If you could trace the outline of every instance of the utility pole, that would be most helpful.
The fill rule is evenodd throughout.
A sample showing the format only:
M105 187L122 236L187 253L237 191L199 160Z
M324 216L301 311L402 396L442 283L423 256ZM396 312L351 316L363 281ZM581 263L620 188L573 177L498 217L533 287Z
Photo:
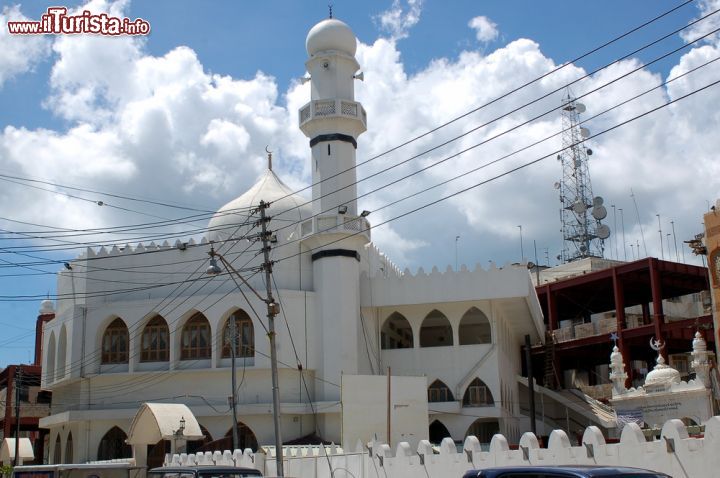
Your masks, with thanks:
M267 227L267 223L272 219L265 214L270 204L260 200L259 210L260 214L259 223L261 227L260 239L263 245L262 249L264 260L262 267L265 272L266 297L262 297L232 265L220 253L216 252L212 246L209 254L211 258L206 273L212 275L220 274L222 270L217 263L216 258L220 260L237 287L239 292L247 299L235 277L239 278L242 283L253 292L256 297L267 304L268 334L270 349L273 407L273 416L275 436L276 460L276 477L284 477L283 464L283 454L280 421L280 407L275 325L274 319L279 312L279 306L274 300L272 293L272 267L273 263L270 259L270 253L273 234ZM235 428L237 423L234 404L236 401L234 351L236 337L233 337L231 349L233 362L232 366L233 406L233 412L235 423L233 427L234 432L233 439L237 441ZM236 327L234 327L235 335L237 335Z
M230 317L229 327L227 334L230 343L231 361L231 384L232 388L231 401L231 405L233 421L232 433L233 447L233 451L238 448L237 413L236 367L236 353L237 331L237 327L234 315Z
M263 254L264 260L263 267L265 272L267 313L268 323L268 336L270 344L272 385L273 401L273 412L275 435L276 461L276 473L278 477L284 477L283 464L283 454L280 421L280 408L276 343L275 324L275 317L279 311L279 306L274 300L272 293L271 275L273 262L270 259L270 239L272 232L267 229L267 224L270 220L265 211L268 206L268 204L261 200L259 209L260 209L261 236L263 247Z
M14 378L15 392L15 439L14 462L14 466L17 466L19 462L19 452L20 430L20 389L22 381L22 366L18 366L17 373Z

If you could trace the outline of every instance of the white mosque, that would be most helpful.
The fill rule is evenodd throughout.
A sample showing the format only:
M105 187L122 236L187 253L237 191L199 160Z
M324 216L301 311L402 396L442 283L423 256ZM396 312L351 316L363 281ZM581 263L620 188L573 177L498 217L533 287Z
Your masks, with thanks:
M256 271L262 262L261 243L251 240L259 232L257 206L264 200L273 235L270 256L274 263L271 288L280 309L276 321L282 441L286 443L313 440L341 443L350 439L407 440L452 438L458 442L471 433L486 443L498 431L515 441L527 427L519 406L517 379L521 371L520 347L526 334L537 344L545 333L540 307L526 267L513 265L410 272L398 269L372 242L367 212L358 212L355 171L357 139L368 127L366 112L354 96L354 83L361 68L355 58L357 38L344 22L331 18L314 25L306 39L312 98L299 112L299 127L309 140L313 175L312 202L290 191L270 166L252 188L218 210L209 223L205 240L89 249L58 273L58 302L43 302L43 313L56 312L43 331L43 387L52 391L52 412L39 425L49 430L48 463L78 462L131 456L126 440L134 416L143 402L186 404L198 421L205 439L187 443L188 452L221 444L225 449L233 429L229 401L231 394L231 340L237 344L237 425L241 448L274 443L269 342L267 332L264 274ZM246 279L248 286L231 273L207 276L210 245ZM420 420L393 415L393 429L387 438L386 408L399 415L409 403L420 412ZM162 441L148 448L148 464L159 463L171 445ZM390 395L383 385L387 373L422 387L395 387ZM226 333L234 322L238 334Z

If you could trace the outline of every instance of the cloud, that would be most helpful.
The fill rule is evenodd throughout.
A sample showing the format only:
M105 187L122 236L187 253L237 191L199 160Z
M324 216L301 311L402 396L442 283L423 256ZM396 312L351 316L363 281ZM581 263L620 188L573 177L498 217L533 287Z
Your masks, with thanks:
M356 82L356 96L368 113L369 130L358 139L357 160L363 164L358 167L359 208L371 210L373 224L401 217L373 231L374 240L401 268L453 264L454 238L458 234L460 263L519 260L518 225L522 224L526 246L535 240L541 263L552 262L562 247L559 218L560 202L553 184L562 178L554 153L560 146L562 86L586 73L571 65L503 99L505 93L558 67L535 40L519 38L488 52L469 49L455 56L437 58L410 74L406 70L397 41L420 19L420 2L396 3L379 19L391 36L358 46L357 58L365 74L365 82ZM0 170L142 197L148 197L215 210L250 187L265 167L265 145L274 150L274 170L295 190L311 182L308 141L297 127L297 111L310 98L310 85L294 82L282 93L274 78L261 72L247 79L210 74L192 49L180 46L158 56L148 53L142 40L68 37L56 39L47 108L70 125L65 131L8 126L0 135ZM614 231L606 250L613 257L624 225L628 255L643 226L650 254L661 254L657 238L657 213L663 218L663 231L673 219L679 244L699 231L699 216L708 201L720 196L720 170L715 157L720 144L717 132L720 120L713 106L720 103L720 91L714 87L658 112L586 142L595 152L590 161L593 194L603 196L610 215L606 221ZM13 210L16 219L73 227L97 227L138 222L136 216L50 193L5 184L0 190L0 208ZM595 134L706 85L720 73L714 64L591 120L586 126ZM581 100L587 107L583 120L665 81L661 74L646 69ZM628 59L576 85L573 94L580 95L641 65L638 59ZM719 55L717 44L711 42L678 58L669 76L677 76ZM477 108L472 113L423 138L385 155L389 149ZM501 116L556 89L548 98L506 116ZM422 155L431 148L467 132L461 139ZM508 175L503 174L544 156L550 157ZM142 209L145 214L168 215L167 210ZM531 124L519 127L524 121L547 112ZM464 189L469 190L446 201L439 201ZM480 26L475 29L488 35L492 30ZM629 194L633 187L638 213ZM548 142L528 146L549 136ZM624 217L611 214L623 209Z
M47 57L50 51L50 40L42 35L10 35L7 26L8 21L28 21L37 19L30 19L21 13L19 5L13 6L5 6L0 13L0 57L0 89L7 80L34 69L38 63Z
M492 21L487 17L483 16L478 16L471 19L468 23L469 27L475 30L477 40L482 43L490 42L498 38L499 32L497 28L497 24Z
M406 38L409 34L409 30L420 21L423 0L406 0L407 6L404 7L401 0L393 0L391 8L379 14L376 18L382 29L390 34L390 38L394 41Z
M707 34L712 31L720 28L720 14L715 12L720 9L720 0L698 0L697 5L699 11L698 19L709 14L708 18L697 23L688 29L681 32L680 35L683 40L687 42L694 41L695 39ZM703 41L712 43L717 42L719 37L718 32L708 36L709 37Z

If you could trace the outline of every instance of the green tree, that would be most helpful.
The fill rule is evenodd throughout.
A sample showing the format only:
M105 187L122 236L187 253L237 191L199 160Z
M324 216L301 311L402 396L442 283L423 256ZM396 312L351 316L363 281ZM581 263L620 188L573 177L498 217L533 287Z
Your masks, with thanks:
M11 465L0 465L0 476L9 478L12 476L13 468Z

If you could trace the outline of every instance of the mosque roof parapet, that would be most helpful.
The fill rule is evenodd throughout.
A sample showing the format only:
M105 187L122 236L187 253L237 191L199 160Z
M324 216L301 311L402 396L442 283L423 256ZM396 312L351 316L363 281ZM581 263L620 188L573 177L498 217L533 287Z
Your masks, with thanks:
M529 297L532 286L526 266L518 267L508 263L504 266L499 268L492 264L487 270L477 263L472 270L463 264L457 272L450 265L443 271L434 266L429 273L421 266L414 275L407 267L400 275L383 274L373 270L368 279L368 274L364 272L361 284L369 283L372 288L373 305L388 305L404 303L402 298L407 298L408 303L417 303Z
M88 247L76 258L80 260L91 258L95 258L119 256L124 256L152 251L163 250L169 250L173 249L184 250L185 248L200 245L209 244L207 239L204 235L199 242L192 238L185 241L176 240L172 245L166 240L159 244L157 244L153 241L149 243L137 243L136 245L126 244L121 247L114 245L109 249L105 246L101 246L97 248Z

